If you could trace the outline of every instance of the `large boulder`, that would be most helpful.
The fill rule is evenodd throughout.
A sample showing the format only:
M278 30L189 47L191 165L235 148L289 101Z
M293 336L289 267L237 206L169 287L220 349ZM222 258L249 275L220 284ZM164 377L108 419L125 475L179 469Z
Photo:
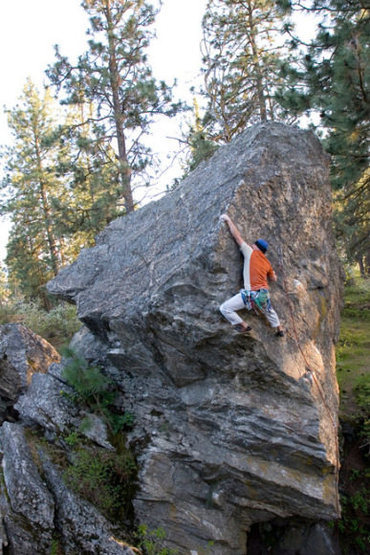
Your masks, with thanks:
M212 547L212 554L246 554L247 534L253 524L279 518L333 519L339 516L337 419L338 391L335 374L334 344L338 333L341 285L341 274L331 231L331 195L328 177L328 158L313 133L280 124L260 124L246 131L229 145L221 147L208 163L201 164L174 192L126 217L115 220L98 236L96 247L82 251L76 262L62 271L48 286L50 293L77 303L79 317L104 348L106 355L119 371L116 377L135 413L137 425L129 440L139 449L140 487L135 502L136 516L151 528L161 526L167 531L168 545L184 553ZM285 338L277 338L262 319L248 312L244 318L254 327L251 336L239 336L219 314L219 305L241 288L241 254L219 216L225 212L232 217L249 243L262 236L270 242L268 255L278 275L278 282L271 287L273 303L287 331Z

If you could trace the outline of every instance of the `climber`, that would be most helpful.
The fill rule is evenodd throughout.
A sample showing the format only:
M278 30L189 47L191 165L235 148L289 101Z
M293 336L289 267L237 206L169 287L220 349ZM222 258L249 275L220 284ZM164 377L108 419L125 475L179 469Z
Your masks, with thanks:
M233 237L240 249L244 257L243 277L244 281L244 288L239 293L227 300L220 306L220 310L223 315L233 326L239 333L248 333L252 328L235 312L244 308L251 310L252 308L257 309L266 317L270 324L276 331L275 335L278 337L283 337L284 333L277 314L271 305L268 287L268 277L273 281L277 280L276 275L270 263L266 257L265 253L268 247L268 243L264 239L259 239L251 246L246 243L241 236L237 228L228 215L222 214L220 218L222 221L226 222Z

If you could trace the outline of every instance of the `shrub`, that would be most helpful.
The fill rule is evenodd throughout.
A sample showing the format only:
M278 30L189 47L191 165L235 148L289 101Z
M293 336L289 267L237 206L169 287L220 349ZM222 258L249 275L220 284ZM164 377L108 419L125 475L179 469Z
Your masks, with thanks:
M80 328L81 324L77 317L75 306L64 302L59 303L49 311L42 308L39 302L33 301L17 300L19 301L9 302L0 306L0 323L3 324L13 322L18 322L23 324L29 328L34 332L58 347L68 342L75 332Z
M17 311L21 314L22 322L33 331L46 339L57 338L66 341L82 326L77 318L76 307L68 303L60 303L49 311L43 310L37 302L29 303L22 303Z
M131 510L131 502L136 486L136 478L137 470L134 455L126 448L124 435L120 433L123 429L133 425L133 416L129 413L117 414L114 409L114 402L117 395L113 382L96 366L90 366L85 359L81 358L72 349L64 349L64 355L67 361L62 374L64 379L73 389L73 394L68 396L77 404L87 408L104 419L110 431L110 440L115 447L115 451L110 451L86 444L82 445L83 439L80 434L81 429L89 423L86 419L81 422L80 431L73 431L64 439L72 451L72 462L64 472L64 479L69 487L96 506L108 518L115 521L121 521L127 518Z
M109 386L111 382L101 371L98 367L89 366L86 360L79 356L72 350L68 348L63 350L63 354L68 361L63 370L63 377L68 384L74 389L74 401L85 404L94 409L99 406L102 399L108 397L107 401L112 402L112 396L109 392Z
M126 449L117 452L88 447L79 447L74 451L73 463L64 472L64 478L68 486L97 507L109 520L121 521L127 518L131 511L131 500L135 492L137 468L135 460L131 452Z
M14 305L10 303L1 303L0 306L0 325L13 322L18 321L16 310Z
M138 526L136 534L138 543L138 547L142 548L146 555L174 555L178 554L178 551L167 548L163 545L163 542L166 537L166 533L163 528L160 527L151 531L146 524L142 524Z
M114 410L114 402L118 393L114 389L114 385L112 381L102 373L101 369L95 366L89 366L86 360L78 356L70 349L64 349L63 352L68 361L63 371L63 377L68 384L73 388L74 394L70 396L75 403L84 405L104 419L112 435L118 434L121 430L133 427L134 419L133 415L127 412L120 414Z

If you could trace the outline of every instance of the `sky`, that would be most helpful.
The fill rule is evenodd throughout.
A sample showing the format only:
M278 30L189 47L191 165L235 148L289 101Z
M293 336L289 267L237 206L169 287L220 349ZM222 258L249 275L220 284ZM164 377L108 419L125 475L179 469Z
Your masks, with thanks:
M45 69L55 61L54 45L58 44L62 54L73 60L86 50L88 19L86 12L80 6L81 0L0 0L0 74L2 78L2 87L0 87L0 145L11 144L12 140L3 108L11 109L16 105L28 77L36 84L41 92L43 85L47 83ZM201 83L200 71L201 61L200 44L202 36L201 31L201 22L207 0L163 0L162 8L155 22L157 38L151 42L149 50L149 62L157 79L164 79L169 85L176 79L178 83L176 91L179 97L192 104L191 86ZM165 126L155 126L151 140L153 150L161 150L162 154L178 150L180 143L167 137L179 136L178 125L170 120ZM175 177L180 175L178 167L174 166L163 176L158 178L158 183L154 183L153 191L164 188L164 184L170 185ZM8 234L8 223L0 219L0 262L4 257ZM311 32L312 25L305 18L300 24L300 32L303 37Z
M45 69L54 62L54 45L58 43L62 54L73 59L86 50L88 16L80 6L80 0L0 0L0 75L2 75L2 87L0 87L0 145L7 145L12 141L3 107L11 108L15 106L28 77L41 89L46 80ZM201 21L207 0L164 0L160 14L156 17L156 30L157 38L151 42L149 53L149 61L155 77L164 80L170 84L177 78L179 93L189 101L189 89L199 79L201 59L200 51L201 31ZM0 259L4 258L8 232L8 224L0 220ZM167 131L158 130L157 142L165 146L166 136L173 133L170 127ZM171 147L176 148L172 141Z

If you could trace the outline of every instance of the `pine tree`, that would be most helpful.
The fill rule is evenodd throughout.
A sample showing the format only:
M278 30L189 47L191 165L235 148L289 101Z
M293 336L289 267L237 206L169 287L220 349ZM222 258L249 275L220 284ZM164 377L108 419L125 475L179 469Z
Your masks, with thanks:
M370 20L369 11L361 0L316 0L309 9L321 16L318 32L307 51L302 54L296 67L283 72L284 84L278 94L279 100L290 113L300 114L315 111L320 115L320 127L324 130L323 139L324 146L332 156L331 174L337 209L335 215L337 237L349 260L362 260L369 257L369 205L370 201L369 138L370 103L369 84L370 73L369 54ZM293 46L299 45L299 39L293 39ZM297 7L294 2L291 7Z
M96 235L113 219L123 213L117 205L120 193L118 173L112 161L115 157L114 149L108 148L103 152L97 139L98 131L89 118L93 118L93 107L83 103L69 107L65 124L61 125L50 140L56 142L58 149L56 168L58 175L63 177L66 186L64 196L53 199L53 207L60 215L58 222L58 230L61 236L67 239L67 244L64 250L68 258L75 258L82 247L93 246Z
M157 83L148 64L145 52L153 35L150 29L156 14L154 8L144 0L84 0L82 5L90 16L89 49L79 57L77 64L73 65L56 50L57 61L54 66L49 68L47 73L52 82L66 94L64 102L77 104L86 103L94 107L94 114L85 116L93 127L97 149L104 154L106 164L111 163L111 173L119 175L120 195L124 202L126 213L134 210L133 186L132 177L141 173L150 161L150 152L141 139L147 133L154 116L160 114L171 116L176 113L178 106L171 103L171 91L164 82Z
M278 63L284 52L282 34L284 27L284 16L272 0L209 0L203 22L204 39L203 44L203 55L205 82L205 94L208 99L208 107L204 122L207 126L210 135L216 142L229 142L233 136L243 130L248 124L278 117L279 109L273 95L279 82Z
M54 167L55 155L55 147L47 144L44 139L52 132L55 124L52 113L52 98L47 90L42 99L32 82L28 80L25 86L21 103L8 113L8 122L15 139L15 146L8 149L6 170L7 174L2 186L4 192L1 210L2 214L9 214L12 226L8 247L7 264L13 279L20 282L26 294L31 296L37 295L41 286L51 277L57 274L61 264L61 248L56 228L56 221L52 205L52 198L62 194L62 184L57 178Z
M40 297L46 308L49 304L42 287L62 266L72 262L83 247L94 245L95 236L118 214L116 203L118 195L117 172L112 173L112 165L106 162L106 153L101 153L96 142L90 140L91 124L85 122L80 112L87 107L83 105L61 112L48 91L41 97L32 83L28 81L19 105L9 112L9 124L15 138L15 145L8 148L5 158L7 175L2 184L3 194L1 213L9 215L12 226L7 247L7 262L10 273L10 279L27 298ZM78 135L72 137L68 132L72 125L78 128ZM115 157L113 151L109 155Z
M186 141L190 148L190 157L187 163L187 172L195 169L199 164L201 162L210 158L217 148L216 143L208 139L204 121L201 117L198 103L196 99L194 99L194 123L190 128L187 139Z
M4 267L0 267L0 310L5 306L10 296L10 290L8 282L6 268Z

